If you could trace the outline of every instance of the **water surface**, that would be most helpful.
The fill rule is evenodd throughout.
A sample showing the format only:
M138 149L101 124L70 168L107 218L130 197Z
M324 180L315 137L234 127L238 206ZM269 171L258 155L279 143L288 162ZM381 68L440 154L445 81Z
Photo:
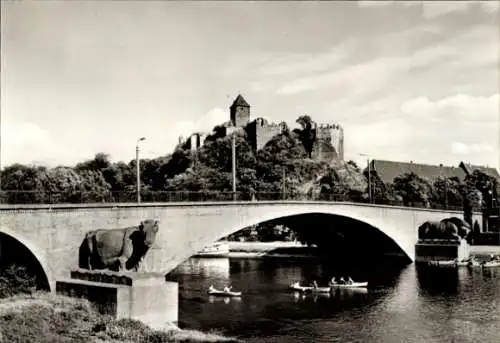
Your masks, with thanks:
M442 268L418 268L414 264L398 268L389 268L387 264L351 268L350 273L356 281L370 281L369 290L339 290L330 295L302 296L288 290L288 286L295 280L317 280L320 285L325 285L328 279L339 272L339 268L328 263L315 260L298 260L212 259L194 258L185 262L169 275L169 279L179 282L180 301L179 306L179 323L181 327L207 331L213 329L224 334L235 336L249 342L435 342L500 342L500 269L481 270ZM223 298L207 296L206 291L211 284L219 288L230 282L235 290L243 290L242 298Z

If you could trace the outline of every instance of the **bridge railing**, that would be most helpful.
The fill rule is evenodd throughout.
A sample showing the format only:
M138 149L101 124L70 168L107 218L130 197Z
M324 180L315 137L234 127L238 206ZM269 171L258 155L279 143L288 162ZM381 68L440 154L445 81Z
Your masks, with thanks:
M313 201L371 203L381 205L426 208L462 211L463 203L453 203L443 204L431 202L427 203L397 201L374 197L370 200L366 197L331 193L327 194L309 193L257 192L252 193L244 192L190 191L141 191L141 202L193 202L228 201ZM0 204L55 204L70 203L74 204L83 203L134 203L138 200L135 192L111 192L101 193L85 191L61 192L15 191L0 191Z

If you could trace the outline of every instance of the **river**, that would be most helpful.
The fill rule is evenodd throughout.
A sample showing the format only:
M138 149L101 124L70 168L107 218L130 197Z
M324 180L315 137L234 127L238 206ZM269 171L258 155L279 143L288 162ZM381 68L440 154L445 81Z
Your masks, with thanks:
M486 270L462 268L421 268L413 264L401 267L391 268L384 264L353 268L351 275L355 281L369 281L371 287L366 291L346 290L327 295L314 295L299 296L286 288L295 280L317 280L320 286L337 273L338 268L317 260L257 259L214 259L192 258L181 265L167 277L171 280L179 282L179 327L208 331L212 330L250 342L382 342L386 343L417 342L500 342L500 268ZM205 292L211 283L219 289L230 282L235 290L243 291L242 299L209 297Z

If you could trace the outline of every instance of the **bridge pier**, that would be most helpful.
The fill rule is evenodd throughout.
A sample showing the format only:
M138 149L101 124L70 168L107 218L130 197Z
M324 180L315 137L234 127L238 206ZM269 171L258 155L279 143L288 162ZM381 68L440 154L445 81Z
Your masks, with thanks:
M420 262L426 263L436 261L463 260L469 258L470 254L470 246L464 239L460 240L440 239L420 239L415 246L415 262L419 263Z
M178 320L178 284L174 282L166 282L164 274L154 273L119 273L107 271L92 271L79 269L71 271L71 278L56 281L56 293L72 297L85 298L95 305L101 314L108 314L117 319L125 318L138 320L154 328L159 329L170 323L177 324Z

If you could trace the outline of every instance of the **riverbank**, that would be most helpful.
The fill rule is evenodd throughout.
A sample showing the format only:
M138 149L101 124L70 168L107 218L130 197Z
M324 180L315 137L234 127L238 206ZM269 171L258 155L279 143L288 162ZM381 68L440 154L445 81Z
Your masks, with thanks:
M281 258L313 258L317 257L317 248L304 245L298 242L293 242L277 241L275 242L229 242L229 257L234 258L262 258L266 257Z
M263 258L267 257L278 258L318 258L318 249L314 246L310 247L297 242L275 241L277 242L228 242L229 246L229 258ZM477 257L493 255L500 255L500 246L474 246L470 246L470 254Z
M235 339L221 336L215 333L204 333L192 330L182 330L173 325L167 326L162 330L154 330L137 320L118 320L98 314L90 303L84 300L45 293L32 294L0 299L0 342L24 342L53 343L71 342L82 343L134 343L207 342L239 342Z
M472 245L469 250L471 255L476 256L488 256L492 254L495 255L500 255L500 246L476 246Z

